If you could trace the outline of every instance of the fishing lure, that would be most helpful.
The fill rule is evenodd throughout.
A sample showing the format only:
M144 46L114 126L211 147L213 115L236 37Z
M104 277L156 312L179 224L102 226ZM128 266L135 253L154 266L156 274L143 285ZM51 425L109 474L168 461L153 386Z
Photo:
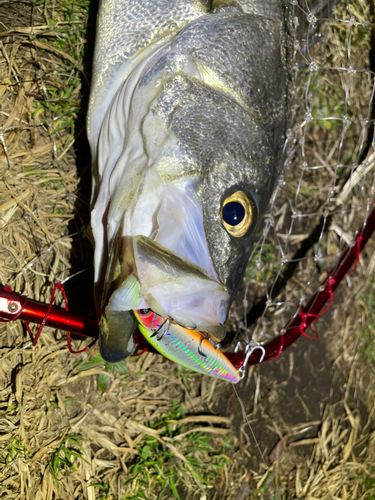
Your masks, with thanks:
M138 328L150 344L164 356L170 360L199 373L236 383L240 380L240 375L238 371L223 353L211 343L208 337L206 338L197 331L184 328L171 320L158 315L150 309L133 311L138 323Z

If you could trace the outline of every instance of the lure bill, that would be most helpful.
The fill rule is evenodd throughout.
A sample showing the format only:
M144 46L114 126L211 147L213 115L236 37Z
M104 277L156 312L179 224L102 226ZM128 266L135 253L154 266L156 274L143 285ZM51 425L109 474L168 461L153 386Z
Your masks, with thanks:
M219 378L236 384L240 379L240 375L237 370L222 352L214 347L210 341L202 336L199 332L181 327L175 323L158 315L149 309L144 315L140 309L134 312L138 324L138 328L150 344L168 359L196 372L213 377Z

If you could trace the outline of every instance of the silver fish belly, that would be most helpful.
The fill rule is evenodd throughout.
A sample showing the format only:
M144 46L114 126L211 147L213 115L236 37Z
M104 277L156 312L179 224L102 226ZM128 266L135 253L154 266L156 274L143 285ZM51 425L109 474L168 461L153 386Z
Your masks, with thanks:
M175 1L103 0L100 5L92 87L88 120L88 132L93 158L93 193L92 228L95 241L95 289L97 310L101 321L100 344L103 357L111 361L123 358L134 350L133 334L136 324L132 311L148 308L184 327L207 332L220 340L224 335L223 325L229 308L241 283L254 239L268 205L280 169L286 122L289 42L284 4L279 1L224 0L211 2L194 0ZM133 280L132 275L141 288L137 297L132 292Z

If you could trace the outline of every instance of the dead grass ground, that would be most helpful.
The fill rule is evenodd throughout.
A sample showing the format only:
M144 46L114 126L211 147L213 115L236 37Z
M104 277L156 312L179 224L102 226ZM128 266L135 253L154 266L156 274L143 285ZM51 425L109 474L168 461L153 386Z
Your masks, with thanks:
M277 499L369 499L375 498L374 367L371 349L374 326L370 296L373 292L374 246L371 242L356 270L343 285L332 313L317 325L323 338L317 345L305 339L273 363L251 369L237 389L261 450L261 458L234 392L227 384L189 373L151 353L108 370L93 351L75 356L68 353L64 335L46 328L38 345L33 348L20 322L3 324L0 339L0 498L14 499L97 499L166 498L246 500L252 498ZM89 159L84 138L84 119L95 2L51 0L18 2L13 0L0 2L0 143L0 275L4 284L37 300L49 302L52 282L66 282L71 308L90 315L92 250L88 239ZM370 4L357 0L351 4L342 1L326 42L304 53L305 63L299 66L293 126L289 134L291 147L285 175L250 265L242 296L233 309L227 328L244 337L249 326L254 338L261 341L277 333L296 308L315 288L365 218L368 198L373 198L373 150L368 140L373 90L373 75L369 70L368 53L371 35ZM305 256L301 257L293 275L275 298L272 294L272 282L283 272L301 243L323 218L325 228ZM249 311L268 290L266 309L255 325Z

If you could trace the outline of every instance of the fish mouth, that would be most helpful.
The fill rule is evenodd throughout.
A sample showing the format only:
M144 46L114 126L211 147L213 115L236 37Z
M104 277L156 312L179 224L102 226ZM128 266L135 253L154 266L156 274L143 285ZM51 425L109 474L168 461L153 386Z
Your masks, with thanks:
M226 318L229 295L225 286L205 274L203 269L179 257L161 245L146 236L139 235L132 238L134 261L133 271L111 294L101 316L100 327L100 347L103 358L111 362L116 362L135 352L133 336L137 328L137 323L132 312L142 309L150 309L158 315L187 329L202 332L217 341L223 340L224 334L223 324Z
M228 298L227 289L218 281L207 276L203 269L179 257L158 243L144 236L136 236L133 240L133 244L136 267L141 291L141 296L149 308L161 316L171 319L180 325L193 330L206 331L214 335L221 337L220 333L225 320Z
M225 333L223 325L226 318L230 296L226 287L218 280L210 258L204 236L202 216L192 217L193 210L191 204L183 194L179 193L178 200L185 206L170 224L166 224L162 206L156 216L158 228L152 232L151 237L140 234L131 237L119 238L112 246L105 280L100 325L100 348L102 356L107 361L116 362L134 353L136 347L133 336L138 327L133 312L142 309L150 309L158 315L171 321L187 329L205 333L217 341L223 340ZM176 190L171 197L164 196L163 201L171 214L170 198L176 199ZM173 224L177 227L183 227L184 231L176 236ZM172 212L176 215L177 207L174 203ZM192 256L193 262L186 255ZM195 247L195 251L190 248Z

